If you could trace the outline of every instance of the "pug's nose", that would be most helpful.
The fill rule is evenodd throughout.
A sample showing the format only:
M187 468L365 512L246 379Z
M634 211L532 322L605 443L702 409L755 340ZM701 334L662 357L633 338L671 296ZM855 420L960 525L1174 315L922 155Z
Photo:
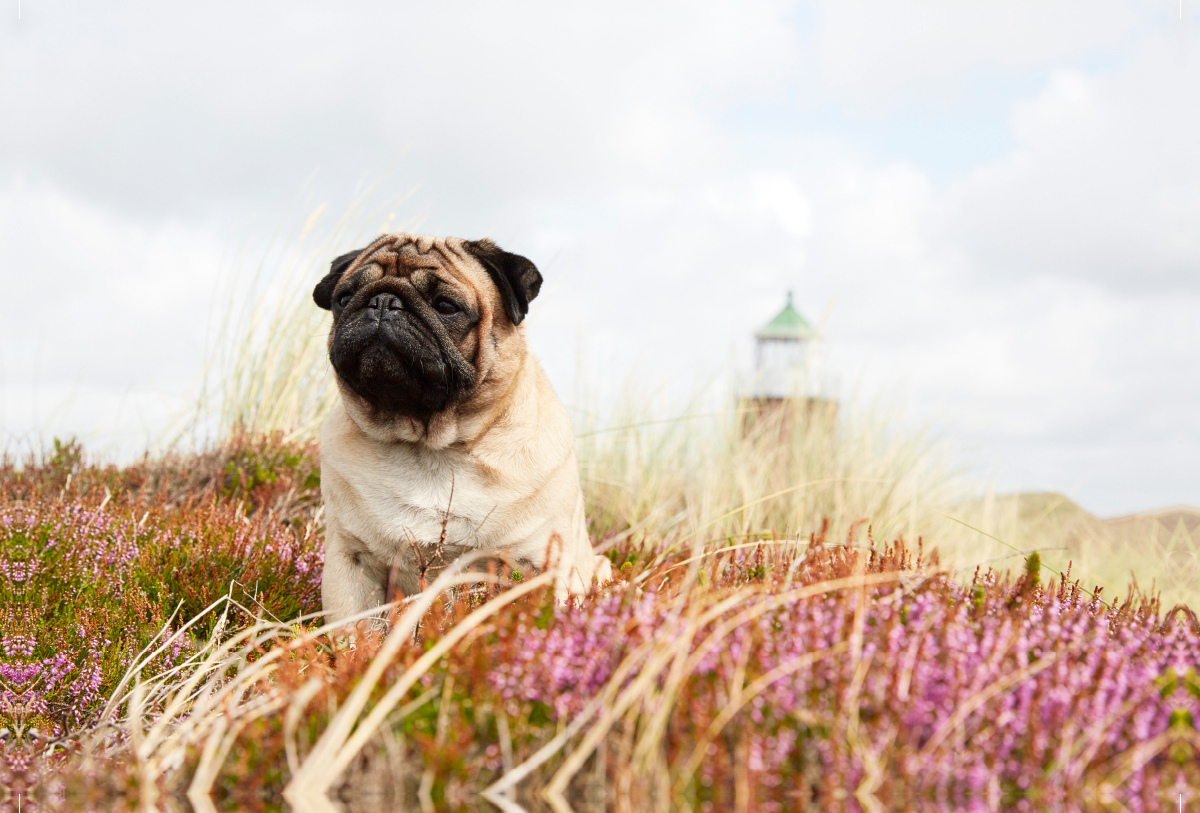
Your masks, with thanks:
M382 293L374 296L369 300L368 309L372 314L378 318L385 318L391 315L393 312L402 310L402 304L400 299L396 295L388 293Z

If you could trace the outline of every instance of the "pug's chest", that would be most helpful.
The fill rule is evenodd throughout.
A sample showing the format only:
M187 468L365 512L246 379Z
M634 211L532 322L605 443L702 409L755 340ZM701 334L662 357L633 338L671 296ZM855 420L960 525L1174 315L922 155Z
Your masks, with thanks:
M455 512L452 505L448 508L411 499L413 495L397 494L378 510L372 513L370 525L363 535L373 553L385 559L392 559L399 550L406 547L431 548L439 545L467 549L491 546L492 541L484 529L485 517Z
M401 464L388 466L375 477L356 480L353 503L357 509L351 523L356 536L380 559L390 561L405 548L431 549L440 546L462 550L495 548L502 545L501 520L505 512L505 496L488 487L470 466L437 467Z

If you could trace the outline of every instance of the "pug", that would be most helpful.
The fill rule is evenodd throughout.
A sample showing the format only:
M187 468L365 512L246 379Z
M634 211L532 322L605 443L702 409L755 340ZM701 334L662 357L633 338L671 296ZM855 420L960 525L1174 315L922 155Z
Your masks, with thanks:
M440 569L467 552L481 552L481 559L523 572L555 568L558 595L582 594L612 577L608 559L595 554L588 537L573 438L567 414L529 348L523 322L543 280L533 262L485 241L388 233L362 249L338 256L312 294L316 305L333 313L327 349L341 397L320 431L321 486L325 504L326 531L322 597L325 619L332 623L381 605L396 592L415 595Z

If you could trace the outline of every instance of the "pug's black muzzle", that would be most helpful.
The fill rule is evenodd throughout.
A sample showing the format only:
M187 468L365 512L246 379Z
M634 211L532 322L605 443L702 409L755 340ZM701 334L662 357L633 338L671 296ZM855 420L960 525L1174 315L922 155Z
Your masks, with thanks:
M424 419L445 409L469 392L473 384L473 370L461 355L429 306L420 300L407 304L394 292L374 293L357 311L340 313L330 349L330 360L339 378L352 390L377 409L400 416Z

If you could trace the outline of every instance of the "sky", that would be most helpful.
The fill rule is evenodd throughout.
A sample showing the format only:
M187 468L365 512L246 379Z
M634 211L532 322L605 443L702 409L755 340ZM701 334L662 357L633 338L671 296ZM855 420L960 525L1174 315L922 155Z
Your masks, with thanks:
M790 288L802 313L823 327L830 394L896 406L911 424L952 440L965 467L1002 491L1060 491L1105 517L1200 499L1200 0L1065 0L730 2L279 2L185 4L9 1L0 13L0 427L9 447L75 434L99 452L126 456L144 448L187 403L205 359L223 280L324 203L327 225L372 184L371 206L426 233L491 238L537 263L547 281L527 323L533 347L568 404L586 376L593 383L631 380L677 393L736 379L750 364L753 331L779 311Z

